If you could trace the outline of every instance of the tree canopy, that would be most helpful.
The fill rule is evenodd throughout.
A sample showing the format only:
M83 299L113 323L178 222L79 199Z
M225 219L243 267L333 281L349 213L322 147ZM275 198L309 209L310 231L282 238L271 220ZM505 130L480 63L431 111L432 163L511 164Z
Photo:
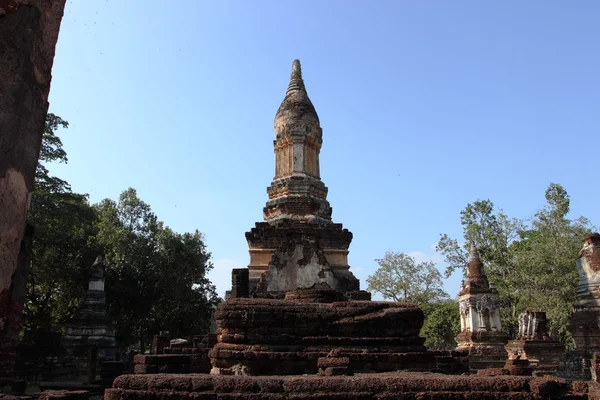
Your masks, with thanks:
M420 335L426 338L425 344L429 349L442 350L448 350L456 348L457 344L455 340L460 331L460 320L459 307L457 302L453 300L448 299L437 302L428 304L422 308L425 314L425 320Z
M502 210L496 210L491 200L478 200L467 205L461 213L460 221L463 228L463 237L461 242L442 233L436 249L443 254L448 265L446 276L458 269L464 269L467 263L468 247L473 242L478 248L489 279L495 283L503 303L502 313L503 325L510 335L515 335L518 314L526 310L547 312L550 334L569 345L570 341L566 327L575 298L578 279L575 263L582 245L582 237L591 231L590 222L583 217L572 220L567 217L570 210L570 196L561 184L551 183L545 193L546 205L527 220L508 217Z
M380 266L376 272L367 278L368 289L382 294L384 298L397 302L413 303L418 305L436 301L447 297L447 295L442 289L442 284L441 275L432 262L425 262L417 263L415 258L403 253L386 252L383 258L375 260Z
M165 225L152 211L150 205L141 200L133 188L124 191L118 201L106 199L94 205L90 204L87 195L73 192L68 182L49 173L48 164L55 162L67 163L67 155L57 131L68 128L68 122L53 114L48 114L43 138L29 218L35 229L33 252L23 326L27 330L47 332L62 332L73 313L79 305L86 290L92 263L98 254L105 254L106 288L109 313L115 322L124 346L138 342L143 347L148 338L162 330L169 330L172 334L181 336L204 332L208 329L213 307L219 300L215 292L215 288L205 275L212 269L211 254L207 251L202 234L197 230L192 233L177 233Z
M118 202L106 199L94 207L97 211L99 218L97 240L99 245L104 251L107 268L107 288L111 314L116 317L118 327L126 342L139 342L143 348L149 331L156 333L166 329L174 335L208 331L212 307L218 300L214 287L206 277L206 273L213 267L200 232L178 234L160 222L148 204L139 199L134 188L130 188L121 194Z

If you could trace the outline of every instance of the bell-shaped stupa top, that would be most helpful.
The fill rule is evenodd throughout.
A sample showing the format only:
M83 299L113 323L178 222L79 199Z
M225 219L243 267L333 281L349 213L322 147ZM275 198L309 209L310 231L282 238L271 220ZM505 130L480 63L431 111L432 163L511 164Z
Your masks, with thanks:
M316 111L307 93L305 85L302 76L301 64L299 60L294 60L293 62L291 75L285 97L280 106L276 114L275 121L275 129L277 134L283 133L280 128L287 126L291 127L304 126L311 127L316 124L319 125L319 119Z

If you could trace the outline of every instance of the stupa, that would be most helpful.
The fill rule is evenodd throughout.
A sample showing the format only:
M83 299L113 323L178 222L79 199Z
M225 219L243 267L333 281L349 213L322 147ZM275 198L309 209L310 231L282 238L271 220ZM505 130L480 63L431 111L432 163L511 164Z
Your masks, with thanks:
M267 191L269 198L263 210L264 221L258 223L246 236L249 245L250 261L248 268L233 270L231 297L219 306L216 313L218 342L210 354L214 374L260 375L317 373L334 374L352 371L433 370L436 354L425 352L424 339L418 336L424 318L421 309L411 305L370 301L370 293L360 290L359 281L349 269L348 256L352 234L340 224L332 222L332 209L327 199L327 189L321 180L319 157L323 139L319 118L306 90L299 61L295 60L286 94L275 116L275 176Z
M500 316L500 308L498 291L487 279L476 246L471 244L467 269L467 277L459 293L459 305L461 321L461 331L456 339L458 345L457 350L468 351L469 355L470 370L478 370L488 368L502 368L507 358L505 347L509 336L502 331Z
M75 360L81 370L86 370L89 350L94 347L97 351L98 360L110 361L115 359L117 344L115 334L116 330L110 320L107 312L106 295L104 288L105 281L103 260L102 256L98 256L91 268L91 273L87 291L82 304L76 312L68 325L66 334L61 342L67 351Z
M326 283L330 288L344 292L359 291L359 280L349 271L348 256L352 233L332 221L332 209L326 198L328 190L320 178L319 156L323 140L319 118L306 90L299 61L295 59L285 97L276 113L274 125L275 131L274 149L275 155L275 175L271 184L267 189L268 200L263 210L264 222L259 222L246 236L249 245L250 261L249 268L250 291L260 297L272 297L299 288L307 288L319 283Z

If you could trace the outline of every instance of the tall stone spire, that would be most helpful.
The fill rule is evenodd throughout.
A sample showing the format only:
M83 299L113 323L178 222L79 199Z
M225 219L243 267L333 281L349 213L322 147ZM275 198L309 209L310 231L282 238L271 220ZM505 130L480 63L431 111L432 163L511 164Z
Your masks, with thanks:
M274 142L275 160L275 176L267 191L269 199L263 211L265 221L272 223L277 223L283 220L290 220L323 223L331 223L331 208L326 199L327 189L320 178L319 155L322 143L322 131L317 113L307 93L302 74L301 66L299 60L294 60L289 84L285 96L275 116L274 127L276 138Z
M349 248L353 235L339 223L333 223L331 218L332 210L326 198L328 190L320 178L319 157L322 141L322 132L316 111L307 93L299 60L294 60L290 79L285 96L276 113L274 124L275 135L274 148L276 164L274 178L267 190L269 198L263 210L264 222L259 222L246 234L250 257L247 292L254 297L265 297L278 296L282 293L302 288L325 285L334 290L344 293L359 292L359 281L352 273L348 264ZM235 279L236 285L245 281L236 275Z
M296 59L293 61L292 70L290 81L286 94L287 97L291 93L297 91L301 91L307 96L306 90L302 76L301 66L300 61Z
M469 262L473 262L480 261L479 254L477 249L474 243L471 243L470 247L469 256Z

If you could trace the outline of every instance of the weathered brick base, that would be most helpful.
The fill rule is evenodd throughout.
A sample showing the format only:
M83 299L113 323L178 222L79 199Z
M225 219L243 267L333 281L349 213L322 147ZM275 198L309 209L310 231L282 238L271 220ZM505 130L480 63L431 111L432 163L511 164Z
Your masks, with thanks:
M75 390L71 391L65 390L48 390L43 392L42 392L38 398L38 400L88 400L90 396L89 392L84 390Z
M259 400L309 399L314 400L328 399L363 400L419 399L461 399L484 400L506 399L515 400L554 399L599 399L591 393L598 388L595 383L576 382L572 383L554 378L543 378L500 376L487 377L483 376L455 376L436 374L412 373L387 373L385 374L363 374L350 377L345 376L327 377L310 376L298 377L236 377L209 375L124 375L116 379L112 388L105 391L105 400L162 399L177 400L182 399L209 400Z
M178 373L208 373L211 369L211 364L208 355L209 349L192 348L190 349L180 349L186 352L183 354L170 354L148 355L136 355L134 358L134 374Z

